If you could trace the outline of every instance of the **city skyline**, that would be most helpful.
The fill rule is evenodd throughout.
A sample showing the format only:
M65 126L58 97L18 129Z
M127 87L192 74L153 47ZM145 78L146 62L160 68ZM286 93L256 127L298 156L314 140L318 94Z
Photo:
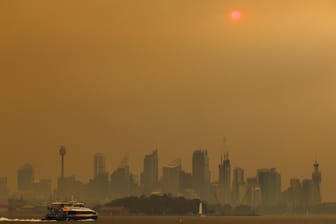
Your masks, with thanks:
M83 172L75 172L72 165L76 163L75 167L80 167L85 166L86 162L84 160L80 163L82 166L76 166L80 161L73 156L69 158L68 154L66 160L70 160L66 166L68 167L67 176L76 176L81 181L85 182L94 176L95 171L90 168L83 176ZM229 152L234 152L234 150L227 149L226 152L222 150L223 146L219 146L220 154L216 155L209 156L209 165L211 174L210 177L211 181L219 180L218 177L219 174L218 167L224 155L228 156ZM291 178L296 177L302 179L310 175L310 171L302 168L293 166L294 167L285 166L287 167L276 166L277 161L270 160L268 163L261 164L259 167L276 167L279 171L284 170L294 173L298 170L304 170L301 174L293 176L293 177L285 175L281 176L288 182ZM158 160L158 166L161 167L177 159L181 160L182 168L188 172L192 172L192 158L181 159L178 155L164 160L162 158ZM126 152L127 157L132 166L130 166L130 172L135 173L140 183L141 173L143 170L142 158L129 156L129 152ZM42 163L33 163L23 160L21 160L26 162L23 162L16 167L11 173L15 176L8 175L8 172L0 172L2 176L11 177L13 178L8 178L9 186L14 187L18 184L15 182L17 169L24 164L31 164L35 167L40 167ZM232 164L231 169L232 170L240 167L244 169L247 176L253 176L258 168L258 165L247 166L247 168L242 165L236 164L242 161L233 154L233 158L238 162ZM108 168L103 167L107 172L111 172L119 167L125 158L126 157L121 156L119 157L115 157L113 165L111 161L103 164ZM48 170L40 170L36 169L36 172L40 179L46 179L51 177L48 174ZM53 169L53 178L52 185L56 187L59 170L60 172L61 166L60 167ZM318 156L317 153L313 154L307 162L308 164L318 160ZM91 166L92 158L98 154L105 155L109 153L101 153L102 151L98 153L93 151L89 163ZM58 166L59 159L55 153L53 162L53 166ZM158 170L160 177L162 176L162 168ZM152 149L158 149L157 143ZM191 154L195 151L193 149L189 151ZM211 155L211 150L207 150L210 155ZM44 176L40 174L44 172ZM112 159L107 157L107 160ZM50 155L49 151L47 155ZM275 165L272 165L273 161ZM85 156L89 155L80 155Z
M179 171L189 172L193 178L196 177L197 181L192 184L197 186L204 187L204 184L211 184L215 183L223 187L225 194L230 194L234 192L234 185L243 182L247 179L258 176L259 172L270 170L276 170L276 167L267 168L257 167L254 169L255 175L245 176L244 174L247 170L237 165L231 168L231 162L228 151L222 154L217 165L219 170L223 169L223 175L218 172L219 176L215 177L211 174L208 163L210 163L207 156L209 151L205 149L198 150L194 150L190 159L194 165L196 171L185 169L181 160L177 159L166 163L160 166L156 163L159 161L159 151L157 147L150 153L144 155L143 170L139 173L135 173L130 169L131 167L128 161L124 161L117 166L114 170L105 170L105 155L101 153L95 153L93 156L93 171L91 176L85 180L78 180L84 183L91 181L97 178L99 174L108 175L112 174L122 168L127 167L127 172L132 173L133 177L137 178L134 183L144 187L144 193L149 194L155 191L160 181L164 180L164 175L165 169L170 168L179 167ZM57 177L36 177L34 166L28 162L19 166L16 173L18 182L20 178L24 183L16 182L16 188L10 188L10 192L13 193L32 188L32 186L28 186L29 183L33 183L49 179L52 189L56 189L58 184L57 182L65 178L77 178L77 174L67 174L63 167L66 166L66 158L62 157L59 167L61 171ZM287 182L282 181L280 186L282 191L290 187L292 179L309 179L310 176L306 177L300 177L292 176L280 172L281 178L291 181ZM312 178L317 180L314 182L321 182L321 173L316 176L319 171L319 164L315 157L314 163L312 165L314 174ZM195 153L201 156L206 152L206 164L203 171L201 170L205 159L195 158ZM154 174L146 174L149 175L155 175L142 180L141 179L145 170L149 171ZM65 151L66 147L62 145L61 150ZM204 175L206 180L199 180L199 176L202 179ZM4 177L8 183L8 176L3 176ZM319 185L318 187L319 195L321 191ZM144 165L149 163L157 165ZM27 170L23 174L21 170ZM326 182L325 178L321 184ZM208 169L210 173L206 175ZM311 169L309 173L313 173ZM322 199L314 199L319 201Z
M244 177L255 176L255 169L276 167L282 176L284 183L289 183L292 177L303 179L311 176L311 166L317 157L323 172L322 201L336 201L335 143L336 123L335 85L336 81L336 2L329 0L312 1L302 0L260 0L256 1L236 0L172 0L168 1L146 0L142 1L130 0L96 1L83 0L35 1L0 1L0 98L2 103L0 113L0 147L1 151L0 176L7 176L11 188L15 187L17 168L29 162L34 166L36 178L59 177L59 155L55 154L62 144L66 146L65 176L74 175L84 183L93 176L92 157L98 151L106 156L104 170L109 173L116 170L125 155L129 155L130 172L138 174L139 181L143 166L143 157L158 146L160 153L158 163L159 168L180 157L183 171L192 172L191 156L196 149L207 149L211 178L215 179L220 175L218 166L222 152L229 152L232 172L237 165L244 169ZM167 176L173 175L176 170L166 169ZM222 141L223 135L228 139L225 147ZM297 181L292 181L293 189L298 187ZM127 168L118 171L128 173ZM304 186L310 186L309 180Z
M192 156L192 171L188 172L183 169L181 161L177 159L161 167L158 166L159 153L157 147L150 153L143 156L143 171L140 177L140 181L137 181L135 176L130 170L130 165L126 157L117 169L111 172L105 171L105 156L101 153L94 154L92 163L93 175L89 181L83 182L72 176L65 175L66 168L65 155L68 150L62 145L59 151L60 161L60 171L56 188L52 188L51 179L36 179L33 166L28 163L20 166L17 172L17 191L12 192L8 189L6 177L0 177L0 202L8 201L8 205L1 205L13 209L20 209L24 204L31 203L37 204L55 200L68 200L75 197L80 200L84 200L91 204L99 204L106 201L127 198L159 196L170 197L182 197L186 199L198 199L204 201L208 204L226 206L237 209L241 206L246 206L253 210L258 210L265 214L273 214L279 212L299 213L316 210L328 204L321 200L321 183L323 179L319 167L319 163L315 160L311 174L311 178L299 178L291 177L288 186L284 187L281 175L276 168L258 168L254 176L245 177L243 168L237 167L231 170L231 160L227 152L220 158L218 179L210 182L210 176L208 152L206 149L194 150ZM162 172L162 176L157 175L160 168Z

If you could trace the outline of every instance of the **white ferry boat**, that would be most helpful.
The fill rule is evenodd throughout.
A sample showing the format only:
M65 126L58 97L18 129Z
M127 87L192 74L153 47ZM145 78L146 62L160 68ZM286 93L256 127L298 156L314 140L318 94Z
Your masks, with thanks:
M45 220L67 221L80 220L93 220L91 221L97 220L98 216L97 212L91 209L84 206L84 203L82 203L74 201L69 201L71 202L54 202L49 206L48 207L48 212L45 217Z

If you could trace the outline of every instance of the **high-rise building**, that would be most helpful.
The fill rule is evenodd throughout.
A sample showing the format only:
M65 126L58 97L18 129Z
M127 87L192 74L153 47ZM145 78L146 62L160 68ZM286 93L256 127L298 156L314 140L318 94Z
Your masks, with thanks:
M249 205L254 208L256 208L260 206L261 202L261 190L257 182L258 182L256 177L251 177L246 179L246 186L247 188L245 193L241 198L241 203L244 204Z
M45 200L50 198L51 194L51 190L52 182L50 179L42 179L38 182L34 182L33 184L33 188L35 195L36 198L45 199Z
M186 172L182 170L181 173L181 191L192 190L192 174L188 172Z
M59 179L58 188L56 189L55 196L60 200L71 200L71 198L80 198L89 197L92 195L87 195L85 192L85 184L78 180L77 180L75 176L66 176L62 178L64 179Z
M144 165L143 172L141 175L141 183L143 190L144 194L148 194L154 191L158 186L158 151L154 150L151 154L145 155L144 160Z
M112 198L116 198L123 197L136 194L136 187L133 176L130 172L129 166L126 164L122 166L121 166L114 171L111 175L111 184L110 193Z
M261 169L257 170L257 178L258 184L261 190L261 194L262 204L266 206L273 206L278 204L280 199L281 191L281 177L279 173L277 172L275 168L270 168L272 169Z
M106 173L105 168L105 158L103 154L99 153L98 153L94 155L94 178L95 178L100 175Z
M224 160L222 157L221 161L219 165L219 184L222 185L227 186L229 187L231 183L231 165L230 163L229 154L227 153L224 154Z
M287 200L288 208L294 211L297 209L302 207L302 185L300 181L300 179L295 178L291 178L293 179L290 179L290 185L286 193L287 193Z
M313 183L311 179L304 179L302 182L302 195L303 205L306 207L310 207L312 205Z
M209 197L210 183L210 178L209 163L208 154L207 150L197 150L193 152L192 163L192 169L193 187L202 199Z
M18 189L19 191L23 191L32 190L34 179L34 172L33 168L31 164L27 163L19 168L17 172L17 179Z
M224 154L224 160L222 157L219 166L219 185L221 198L223 203L226 204L231 203L231 166L228 152Z
M105 159L104 155L100 153L96 153L93 158L93 178L90 182L88 186L91 198L98 199L106 198L108 196L109 186L108 174L105 169Z
M321 202L321 194L320 190L321 178L321 172L319 170L319 165L316 160L314 164L313 163L314 171L312 173L312 202L313 204L317 204Z
M181 189L181 161L179 160L174 160L174 161L163 167L162 183L162 189L163 193L167 193L175 195L179 193L180 193Z
M236 204L240 202L243 195L241 195L242 191L240 190L245 186L244 177L244 170L241 168L238 167L233 170L233 174L232 191L232 201L235 205Z

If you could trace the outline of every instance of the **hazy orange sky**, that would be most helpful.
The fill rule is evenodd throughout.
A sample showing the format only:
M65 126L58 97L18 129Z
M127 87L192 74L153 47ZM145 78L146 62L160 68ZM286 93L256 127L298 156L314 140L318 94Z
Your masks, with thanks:
M335 142L336 124L336 0L254 0L140 0L109 0L87 1L1 0L0 5L0 96L1 100L0 121L0 145L1 151L0 176L8 176L12 189L16 188L16 172L19 166L30 161L35 168L36 179L51 177L55 184L60 172L58 152L60 145L65 145L67 149L65 175L74 175L86 182L93 174L93 155L98 152L105 153L108 172L114 170L125 155L129 155L131 169L137 174L142 170L143 156L158 145L160 166L181 157L184 170L191 171L191 157L194 149L208 148L213 180L217 180L219 159L223 149L223 136L226 136L233 167L239 166L245 169L246 176L254 176L257 168L276 167L282 175L283 188L287 187L290 177L310 178L316 152L322 173L322 201L336 200ZM229 17L232 10L241 10L241 21L231 21Z

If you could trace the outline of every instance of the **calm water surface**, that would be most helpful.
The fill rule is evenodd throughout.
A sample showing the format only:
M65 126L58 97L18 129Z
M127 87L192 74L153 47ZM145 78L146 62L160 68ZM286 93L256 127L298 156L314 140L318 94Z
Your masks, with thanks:
M149 216L114 216L116 217L108 216L100 216L98 221L94 222L89 222L87 223L108 224L174 224L332 224L330 223L336 224L336 216L266 216L244 217L216 217L212 216L202 217L195 217L171 216L167 217L159 216L161 217ZM1 223L37 223L46 223L50 222L43 221L38 218L26 217L2 217L0 220Z

